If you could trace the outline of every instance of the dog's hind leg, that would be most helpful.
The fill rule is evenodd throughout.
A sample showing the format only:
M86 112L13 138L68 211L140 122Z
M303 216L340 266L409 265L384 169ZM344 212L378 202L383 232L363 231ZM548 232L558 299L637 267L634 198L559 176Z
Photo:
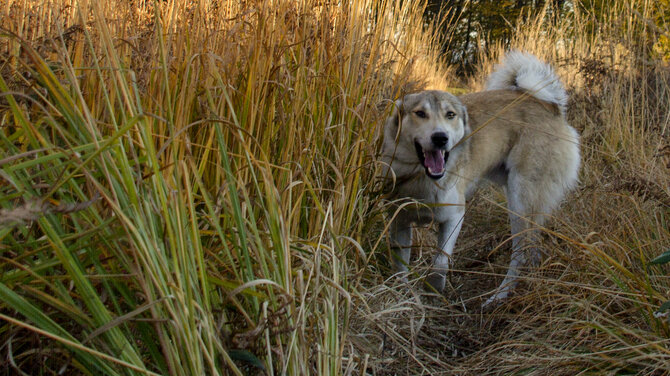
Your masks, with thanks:
M524 189L526 185L523 179L514 179L511 175L505 190L508 201L508 206L512 237L512 246L513 250L508 270L504 279L495 292L482 306L485 307L493 303L498 303L506 299L517 284L520 271L526 264L536 265L540 263L542 255L538 247L540 239L538 227L543 226L546 215L540 214L544 209L537 190Z
M407 278L405 274L408 270L408 266L410 259L411 252L412 234L411 226L407 223L402 222L396 219L391 224L389 232L391 251L391 256L393 257L395 273L402 273L401 279L406 282Z

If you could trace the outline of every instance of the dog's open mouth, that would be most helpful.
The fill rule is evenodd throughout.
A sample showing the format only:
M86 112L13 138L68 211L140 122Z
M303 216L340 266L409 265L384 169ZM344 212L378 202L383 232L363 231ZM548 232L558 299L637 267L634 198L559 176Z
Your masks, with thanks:
M415 141L414 145L419 159L421 163L424 167L427 175L433 179L438 179L445 175L445 166L448 155L448 152L444 149L437 149L425 151L419 143Z

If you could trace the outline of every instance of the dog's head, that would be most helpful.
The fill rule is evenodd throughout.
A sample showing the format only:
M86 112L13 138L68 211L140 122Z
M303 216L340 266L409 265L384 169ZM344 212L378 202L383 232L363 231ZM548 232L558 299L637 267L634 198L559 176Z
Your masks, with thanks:
M465 107L454 95L441 91L424 91L407 95L403 98L396 101L392 114L386 121L384 133L384 154L404 164L410 164L414 162L422 166L429 177L433 179L440 179L446 172L445 167L449 157L449 153L456 144L469 132L467 111Z

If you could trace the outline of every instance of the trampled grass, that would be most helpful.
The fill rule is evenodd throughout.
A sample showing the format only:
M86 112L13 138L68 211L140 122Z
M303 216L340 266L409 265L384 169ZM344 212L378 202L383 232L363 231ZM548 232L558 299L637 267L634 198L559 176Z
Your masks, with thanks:
M509 252L504 196L498 191L483 191L469 205L446 295L424 294L418 277L409 288L389 280L383 196L375 179L381 126L393 100L411 90L465 85L440 58L436 34L422 20L422 7L414 2L357 0L340 4L310 0L296 1L97 2L55 1L9 1L3 4L0 73L0 348L3 374L411 374L662 374L669 371L668 320L653 314L669 296L668 267L648 265L650 260L670 247L669 69L663 61L650 59L649 46L662 31L649 27L650 4L617 2L606 18L594 18L586 11L557 24L540 19L519 28L513 47L528 50L555 64L571 93L569 119L582 135L583 166L579 190L570 195L545 232L546 259L539 271L528 271L516 296L490 313L476 308L501 278ZM500 46L482 57L481 71L466 88L473 91L504 49ZM424 265L433 243L429 235L418 229L417 265Z

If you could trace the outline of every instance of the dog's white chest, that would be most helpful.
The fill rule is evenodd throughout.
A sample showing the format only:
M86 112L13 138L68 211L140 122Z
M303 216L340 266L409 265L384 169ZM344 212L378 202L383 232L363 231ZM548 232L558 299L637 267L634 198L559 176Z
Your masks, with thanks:
M421 224L425 224L433 222L444 222L450 219L457 213L461 213L463 203L452 179L445 179L436 182L431 179L422 177L421 181L412 182L403 186L398 189L397 197L402 198L404 197L411 198L421 204L409 204L403 208L402 216L404 220L415 223Z

